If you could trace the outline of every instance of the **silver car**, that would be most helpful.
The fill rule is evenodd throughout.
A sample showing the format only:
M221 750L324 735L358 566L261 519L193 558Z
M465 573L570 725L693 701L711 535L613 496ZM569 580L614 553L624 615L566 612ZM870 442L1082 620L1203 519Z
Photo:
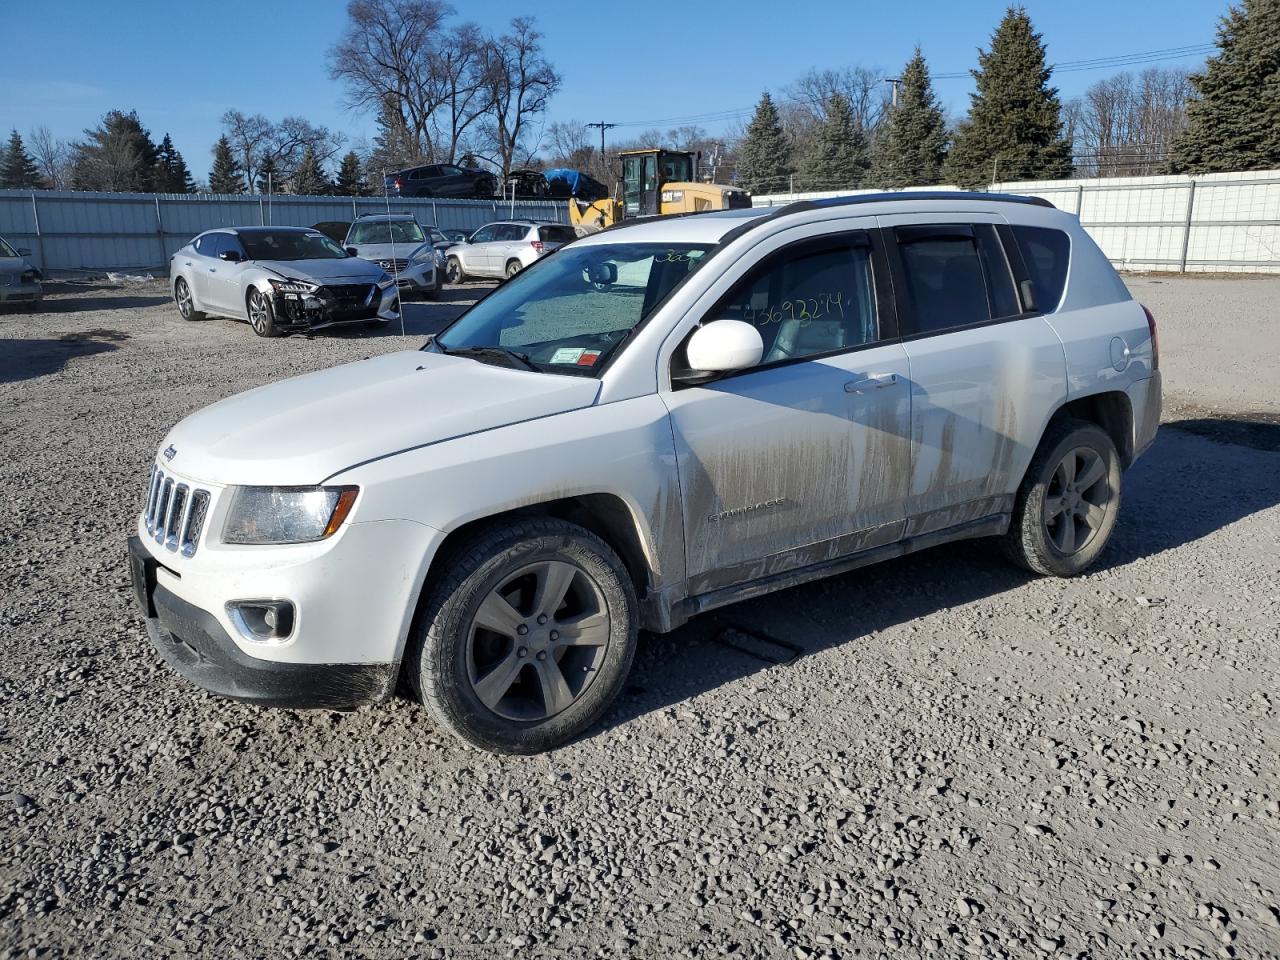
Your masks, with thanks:
M393 274L403 295L432 299L443 284L444 256L440 249L451 244L444 235L433 227L420 225L412 214L363 214L350 225L343 246L347 253L376 263L384 270Z
M451 283L460 283L475 277L511 277L543 256L576 239L576 234L572 227L550 221L524 220L510 220L485 224L465 241L446 250L446 278Z
M399 299L394 280L378 265L347 254L341 247L315 229L282 227L219 228L201 234L171 257L171 288L182 318L195 321L210 314L248 321L258 336L269 337L345 323L368 321L390 321L399 318Z
M39 302L43 295L39 272L26 258L31 252L24 248L16 249L0 237L0 305L21 303L30 305Z

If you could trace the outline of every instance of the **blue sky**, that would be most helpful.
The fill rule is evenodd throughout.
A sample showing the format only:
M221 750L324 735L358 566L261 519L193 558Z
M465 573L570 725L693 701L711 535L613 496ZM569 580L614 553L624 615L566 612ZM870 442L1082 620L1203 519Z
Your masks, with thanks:
M343 89L327 77L324 54L343 29L346 3L335 0L287 0L190 6L147 0L112 5L98 0L18 1L6 11L0 44L0 131L45 124L61 137L76 137L110 108L135 109L157 140L168 131L198 178L206 176L221 113L232 107L277 119L295 113L354 138L373 134L372 118L350 114L343 106ZM554 99L547 119L605 120L627 124L609 135L624 138L652 125L664 129L682 118L752 106L764 88L777 92L810 69L860 64L896 71L919 43L935 74L967 71L1006 7L1004 0L843 0L744 0L679 4L579 4L524 0L454 2L461 16L495 32L514 15L533 13L545 35L546 52L564 76L563 90ZM1227 0L1166 0L1158 5L1130 0L1028 0L1025 5L1048 45L1049 62L1075 61L1211 42ZM1053 78L1065 101L1118 68L1061 72ZM962 116L972 84L968 78L936 80L935 86L948 110ZM1202 55L1158 64L1196 66ZM712 134L725 130L727 121L703 122Z

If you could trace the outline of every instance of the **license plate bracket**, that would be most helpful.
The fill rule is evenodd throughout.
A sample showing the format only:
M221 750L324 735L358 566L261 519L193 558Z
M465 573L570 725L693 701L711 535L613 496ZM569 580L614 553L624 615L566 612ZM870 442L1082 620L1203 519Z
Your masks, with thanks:
M159 563L143 550L140 545L131 542L129 552L131 580L135 597L146 617L154 619L157 615L153 598L156 585L156 571Z

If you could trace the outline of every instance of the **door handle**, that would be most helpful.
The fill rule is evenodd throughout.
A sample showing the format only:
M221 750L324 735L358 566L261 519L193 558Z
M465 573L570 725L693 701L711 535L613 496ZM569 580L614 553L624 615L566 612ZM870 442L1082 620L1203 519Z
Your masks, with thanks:
M898 374L880 374L863 379L846 383L844 388L847 393L863 393L896 385L898 378Z

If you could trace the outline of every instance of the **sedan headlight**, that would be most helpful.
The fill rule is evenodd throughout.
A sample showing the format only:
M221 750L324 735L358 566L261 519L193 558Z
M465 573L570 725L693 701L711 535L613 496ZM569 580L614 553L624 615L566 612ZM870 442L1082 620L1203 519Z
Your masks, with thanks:
M318 285L305 281L289 279L279 280L269 277L269 282L276 293L310 294L319 289Z
M357 497L358 488L353 486L318 487L238 487L232 497L223 530L222 541L229 544L283 544L313 542L328 538L336 532L348 515Z

